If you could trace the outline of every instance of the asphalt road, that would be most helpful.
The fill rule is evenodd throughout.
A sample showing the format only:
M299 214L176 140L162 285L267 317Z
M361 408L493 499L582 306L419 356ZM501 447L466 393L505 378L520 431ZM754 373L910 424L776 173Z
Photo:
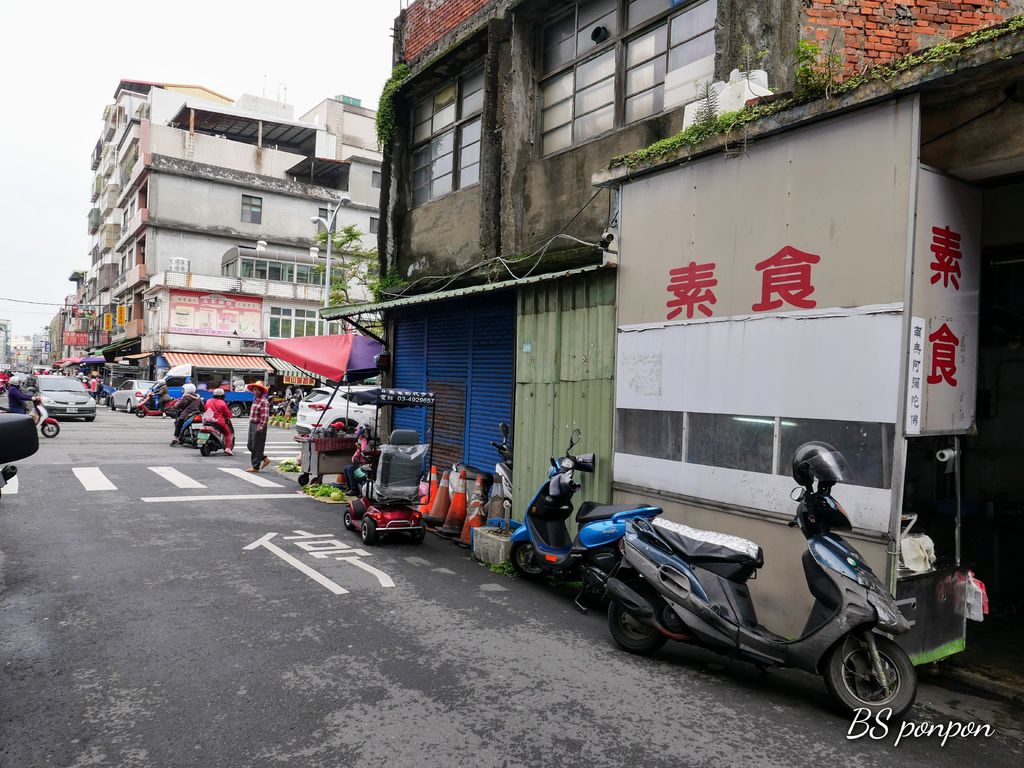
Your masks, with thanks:
M270 471L262 475L279 486L261 487L225 470L246 467L244 455L202 457L194 450L168 447L170 422L101 411L95 424L69 423L33 457L20 463L18 491L0 499L0 766L236 767L245 766L784 766L1020 766L1024 757L1022 711L924 683L910 720L938 724L954 719L992 723L993 736L941 742L941 736L847 740L848 720L832 711L820 680L797 672L759 673L751 667L676 644L649 659L631 657L612 646L602 614L581 615L565 590L493 574L451 544L430 536L421 547L400 541L366 549L340 525L339 508L296 495L292 479ZM288 431L274 430L271 448L291 453Z

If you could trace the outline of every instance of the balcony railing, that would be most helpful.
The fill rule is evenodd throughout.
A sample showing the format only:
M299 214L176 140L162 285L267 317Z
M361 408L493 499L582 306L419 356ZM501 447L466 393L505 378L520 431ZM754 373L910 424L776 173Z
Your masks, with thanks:
M321 305L324 298L322 284L289 283L249 278L240 278L165 271L153 274L149 282L150 287L161 286L224 293L240 294L272 298L305 301Z
M117 246L119 250L127 241L136 236L148 223L149 217L147 208L140 208L136 212L126 223L121 232Z
M100 225L101 216L99 208L92 208L88 215L88 230L89 234L95 234L97 231Z
M120 187L116 181L112 180L108 183L102 197L101 212L103 216L109 215L110 211L117 207L118 203Z
M92 190L91 199L92 202L96 202L98 199L105 185L105 181L103 177L98 175L94 179Z
M149 278L145 263L134 266L119 276L113 288L113 293L116 297L142 283L147 282Z
M109 251L114 248L117 243L120 233L121 228L119 224L111 223L105 223L100 229L100 240L99 245L101 254Z

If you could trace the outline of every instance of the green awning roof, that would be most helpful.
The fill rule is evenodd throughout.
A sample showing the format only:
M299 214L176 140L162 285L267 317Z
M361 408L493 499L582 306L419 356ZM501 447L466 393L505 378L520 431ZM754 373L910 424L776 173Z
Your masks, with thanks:
M497 282L404 297L388 301L336 307L329 307L319 310L321 317L331 320L346 318L367 313L375 313L415 305L446 300L486 292L490 292L581 275L615 267L614 263L595 265Z

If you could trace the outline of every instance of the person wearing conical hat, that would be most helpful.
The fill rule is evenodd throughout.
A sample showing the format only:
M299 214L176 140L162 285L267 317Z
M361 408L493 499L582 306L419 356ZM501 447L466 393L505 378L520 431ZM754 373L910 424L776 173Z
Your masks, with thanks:
M265 455L265 449L269 419L269 410L268 389L264 382L261 380L247 385L247 389L254 393L255 398L249 414L249 425L247 446L250 454L251 466L247 471L252 472L258 472L267 467L272 461Z

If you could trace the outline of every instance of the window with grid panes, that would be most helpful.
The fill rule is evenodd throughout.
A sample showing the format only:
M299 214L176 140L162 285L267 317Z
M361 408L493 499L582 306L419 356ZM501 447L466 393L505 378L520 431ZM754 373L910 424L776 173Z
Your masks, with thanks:
M540 45L541 146L543 155L553 153L612 129L661 112L664 107L664 81L667 74L714 54L714 32L717 7L715 0L578 0L571 12L543 26ZM626 22L620 31L620 18Z
M254 196L242 195L241 216L241 221L256 224L261 224L262 216L262 198Z
M480 114L483 104L483 68L478 67L459 78L449 82L430 96L418 102L414 109L412 172L412 205L418 205L479 181L480 135Z

